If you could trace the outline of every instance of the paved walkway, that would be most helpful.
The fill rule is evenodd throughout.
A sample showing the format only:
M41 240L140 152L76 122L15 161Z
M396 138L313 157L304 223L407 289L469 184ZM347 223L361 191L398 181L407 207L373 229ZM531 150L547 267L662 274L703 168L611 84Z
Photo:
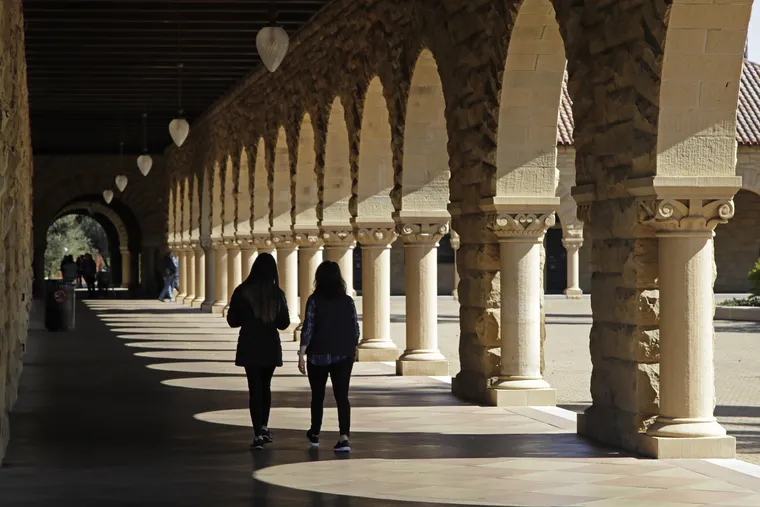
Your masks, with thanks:
M717 321L715 326L716 414L719 420L737 440L737 450L741 459L760 464L760 323ZM563 297L546 296L547 339L545 343L545 377L557 391L558 406L580 413L591 404L590 389L591 367L588 341L592 321L589 297L579 300L569 300ZM439 338L441 350L451 363L450 371L454 374L459 371L458 352L459 331L458 316L459 304L450 298L440 298L439 303ZM394 320L392 335L399 346L403 346L404 334L404 298L394 298L392 305Z
M436 379L395 377L391 365L358 364L352 386L354 450L349 459L338 459L329 449L336 425L333 408L326 411L325 447L316 452L307 450L303 434L308 418L308 387L295 368L295 343L285 343L287 361L274 380L274 406L271 423L277 442L260 453L249 453L250 423L247 418L245 383L241 371L230 364L234 351L235 335L220 318L171 305L150 302L96 301L81 306L75 333L47 334L37 326L31 331L20 400L12 416L12 438L5 465L0 471L0 497L2 506L121 505L244 506L414 506L442 504L497 505L671 506L760 506L760 475L751 468L741 473L742 461L663 460L636 459L618 451L597 446L574 435L574 422L557 409L475 407L459 402L449 394L449 384Z

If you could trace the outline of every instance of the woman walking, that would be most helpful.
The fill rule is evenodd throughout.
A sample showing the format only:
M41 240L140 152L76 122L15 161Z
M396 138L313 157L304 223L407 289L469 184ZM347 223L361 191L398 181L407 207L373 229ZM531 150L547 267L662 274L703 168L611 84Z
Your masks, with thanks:
M268 428L268 422L271 405L271 381L275 368L283 365L281 344L278 330L285 330L290 324L290 320L285 296L279 285L277 266L272 255L264 253L258 256L247 279L235 289L231 299L227 317L228 324L233 328L241 327L238 340L235 364L245 368L249 391L249 403L251 418L254 430L254 438L251 448L257 450L263 449L264 444L272 442L274 438Z
M340 439L333 449L337 452L349 452L350 423L351 409L348 397L350 380L353 364L355 360L355 350L359 340L359 328L356 310L353 299L346 294L346 286L337 263L325 260L318 268L315 277L315 290L307 301L305 317L301 333L298 368L302 374L307 374L312 391L311 412L311 427L307 433L307 438L312 446L318 446L323 416L323 405L328 375L331 380L338 411Z

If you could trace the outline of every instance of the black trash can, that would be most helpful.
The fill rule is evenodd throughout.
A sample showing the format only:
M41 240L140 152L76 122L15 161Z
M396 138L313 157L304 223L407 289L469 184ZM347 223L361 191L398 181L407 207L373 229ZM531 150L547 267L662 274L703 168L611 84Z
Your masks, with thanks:
M75 294L74 285L60 280L45 280L45 327L50 331L68 331L75 329Z

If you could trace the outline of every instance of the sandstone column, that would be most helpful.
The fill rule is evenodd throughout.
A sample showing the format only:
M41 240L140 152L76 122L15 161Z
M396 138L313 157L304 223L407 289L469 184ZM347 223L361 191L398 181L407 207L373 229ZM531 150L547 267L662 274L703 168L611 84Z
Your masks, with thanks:
M452 295L455 301L458 300L458 296L459 276L457 262L457 254L461 244L459 235L455 231L451 230L450 235L450 242L452 249L454 253L454 263L453 267L454 283L453 288Z
M272 237L276 246L277 260L280 282L280 286L285 294L290 315L291 325L282 333L287 333L292 334L300 322L298 311L298 263L297 248L294 239L292 232L290 235L283 234Z
M348 228L341 228L323 227L322 238L324 242L325 258L330 261L336 262L339 266L344 280L346 282L347 292L350 296L355 297L356 293L354 289L353 278L353 254L356 243L354 239L353 230Z
M501 359L499 380L489 388L490 399L496 406L516 406L555 405L555 392L541 376L541 255L545 231L555 223L554 211L532 212L518 212L498 209L490 225L500 242L501 310Z
M448 376L448 362L438 349L437 322L437 252L438 242L449 230L449 222L410 222L404 221L397 226L397 231L404 242L405 252L406 300L406 349L397 362L397 375Z
M228 284L226 296L227 303L222 314L226 316L233 291L242 283L242 259L241 250L237 241L238 240L225 240L225 246L227 250L227 264Z
M132 265L130 252L128 248L120 248L121 258L121 267L122 277L121 288L129 288L131 283L131 271Z
M212 313L217 313L221 314L227 304L228 278L228 256L226 247L222 240L213 240L212 247L214 251L215 263L215 280L214 301L212 307Z
M390 263L391 245L398 235L389 223L387 227L357 228L357 237L361 245L362 263L362 338L357 350L357 361L397 361L399 352L390 335L391 261Z
M654 227L659 238L660 346L660 398L659 413L654 424L648 428L647 435L654 437L667 437L654 439L659 449L654 455L675 457L670 450L673 440L678 438L677 447L688 446L690 456L706 455L727 457L733 453L735 442L714 417L715 398L713 352L713 317L714 313L713 286L715 275L713 242L714 228L720 223L724 223L734 215L734 205L730 197L712 200L702 198L706 189L699 188L702 193L686 198L668 198L643 203L647 223ZM723 437L709 441L704 437ZM686 443L683 438L695 439Z
M186 289L187 275L187 266L186 245L180 245L175 253L178 258L179 269L178 278L179 276L178 285L178 293L175 299L176 301L181 303L187 295Z
M295 240L298 247L298 268L299 274L298 279L299 303L300 315L305 316L306 305L308 298L313 291L316 270L323 260L323 248L321 239L319 237L319 231L300 231L295 233ZM299 342L302 321L294 331L294 340Z
M195 245L195 288L194 292L195 296L191 303L191 307L196 308L201 308L206 298L206 253L207 246L206 247L203 242Z
M195 266L196 259L195 257L196 245L192 243L186 253L186 262L187 266L186 271L186 282L185 287L186 296L182 302L185 305L190 306L195 297L195 275L196 271Z
M242 260L242 271L241 276L243 280L247 279L250 274L253 265L258 254L254 244L253 238L248 237L243 239L240 244Z
M562 242L567 252L567 286L564 293L568 299L581 299L583 294L579 286L579 251L583 244L583 238L564 238Z

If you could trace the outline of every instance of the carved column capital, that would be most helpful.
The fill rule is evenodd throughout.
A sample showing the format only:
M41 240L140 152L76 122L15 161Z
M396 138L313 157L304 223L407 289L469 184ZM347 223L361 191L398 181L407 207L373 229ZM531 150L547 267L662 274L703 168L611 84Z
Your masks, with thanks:
M217 250L224 249L225 247L224 240L221 238L211 238L210 243L210 245L213 250Z
M358 241L362 246L388 246L394 242L398 236L394 226L387 227L357 227L355 230L355 234Z
M735 210L733 199L729 198L716 199L694 198L683 199L669 198L659 199L639 199L639 218L640 222L653 228L659 234L713 234L715 227L719 224L725 223L734 216Z
M249 235L245 235L237 238L238 243L242 251L243 250L249 250L255 248L255 245L253 237Z
M294 239L299 248L318 248L323 246L323 241L318 230L309 231L303 230L301 231L296 231L294 234Z
M450 243L453 250L456 251L460 248L461 244L461 240L459 234L452 229L450 232Z
M294 236L292 232L283 232L279 233L273 232L272 235L272 241L275 248L284 248L288 249L296 247Z
M433 243L437 244L443 236L449 232L450 228L448 220L445 221L439 220L433 221L406 221L396 224L396 230L399 235L406 244L423 243Z
M200 243L200 247L205 250L208 250L212 248L211 241L209 238L201 238Z
M324 242L325 246L329 247L334 246L340 247L340 246L352 248L355 246L356 242L353 231L352 226L348 224L344 226L323 226L320 236Z
M272 238L270 234L253 234L253 240L254 244L257 249L265 250L269 250L274 248L274 244Z
M570 253L574 253L580 250L583 244L583 238L563 238L562 243L566 250Z
M513 240L527 240L542 241L546 230L555 224L555 216L554 211L537 211L525 212L509 210L503 210L494 214L489 221L489 226L497 237L502 241Z

